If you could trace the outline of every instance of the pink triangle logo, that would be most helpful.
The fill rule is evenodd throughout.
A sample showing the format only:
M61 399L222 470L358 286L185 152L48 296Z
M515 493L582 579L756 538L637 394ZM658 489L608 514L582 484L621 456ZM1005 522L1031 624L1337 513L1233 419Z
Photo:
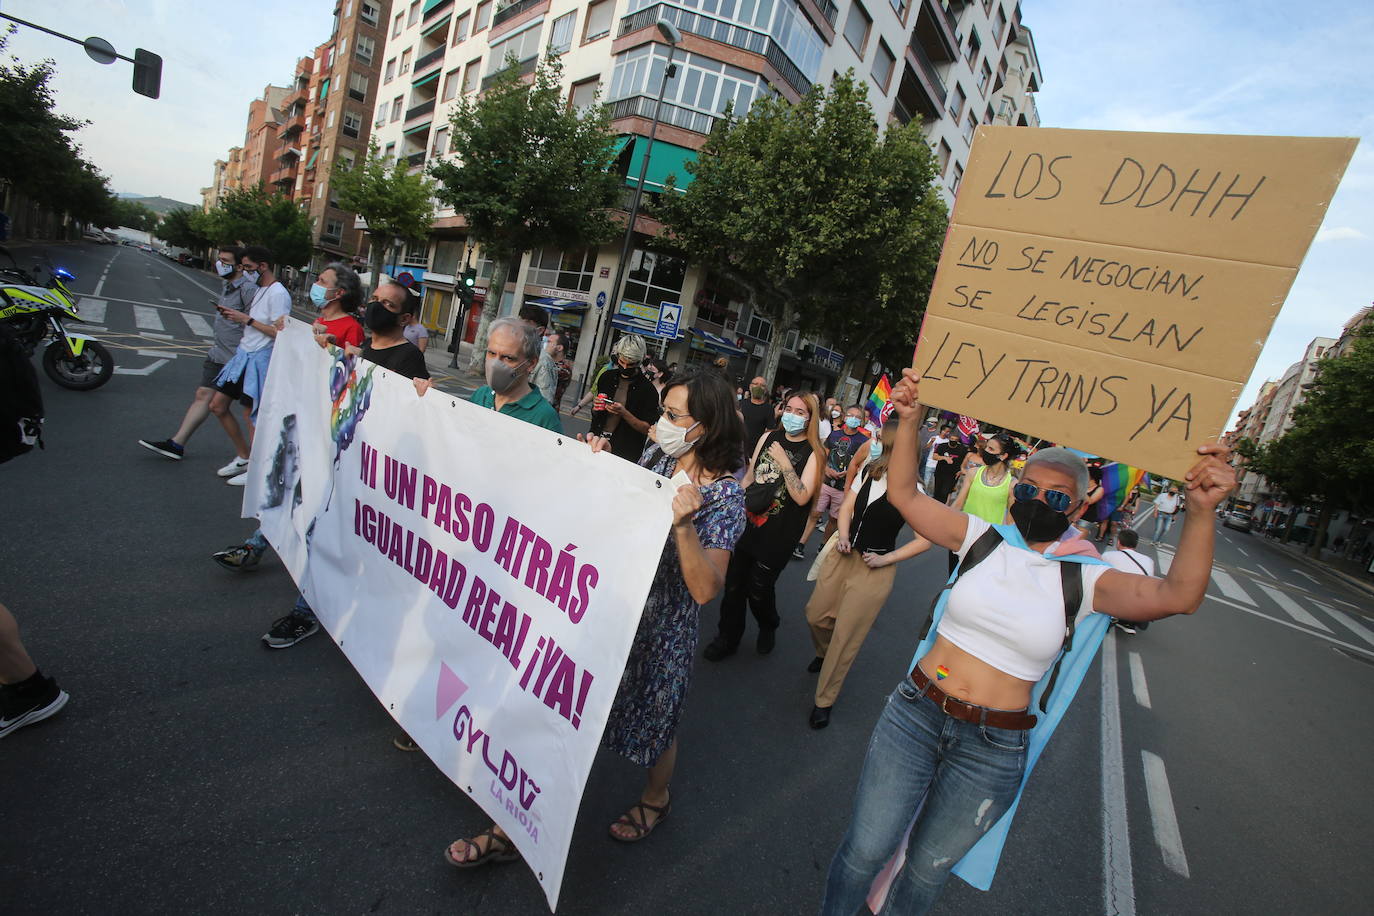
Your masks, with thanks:
M468 690L468 685L445 663L441 660L436 694L436 719L442 718L463 695Z

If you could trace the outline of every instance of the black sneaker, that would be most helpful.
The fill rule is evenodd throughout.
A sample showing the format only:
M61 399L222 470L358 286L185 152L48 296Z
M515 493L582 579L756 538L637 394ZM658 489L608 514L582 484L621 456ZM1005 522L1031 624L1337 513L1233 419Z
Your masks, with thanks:
M280 649L292 646L319 631L318 620L293 612L275 621L269 632L262 636L263 643L269 648Z
M821 657L815 657L808 665L806 670L810 673L817 674L822 670L824 659Z
M723 639L717 638L710 643L706 648L704 652L704 657L710 661L718 661L735 654L736 650L736 646L726 643Z
M240 544L212 554L212 560L222 567L236 572L249 570L257 566L260 561L263 551L248 544Z
M140 445L169 459L182 460L184 453L184 447L171 440L153 441L138 439Z
M790 557L795 560L805 560L805 551L804 546L799 542L794 548Z
M0 739L22 727L50 717L60 711L69 700L69 695L58 687L54 679L40 675L20 684L0 685Z
M767 628L765 629L760 629L756 643L756 652L761 655L766 655L773 651L775 644L775 636L776 628Z

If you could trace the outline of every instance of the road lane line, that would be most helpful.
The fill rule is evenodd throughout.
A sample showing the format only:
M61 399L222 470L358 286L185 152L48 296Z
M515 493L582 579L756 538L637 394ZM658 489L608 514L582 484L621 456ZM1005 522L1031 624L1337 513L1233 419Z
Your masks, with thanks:
M136 325L141 329L159 331L165 328L160 314L154 307L134 305L134 309Z
M1243 555L1247 557L1249 556L1249 553L1243 548L1236 544L1236 549Z
M1332 644L1361 654L1366 657L1374 658L1374 653L1363 647L1337 639L1333 636L1326 636L1286 620L1271 616L1263 612L1226 599L1208 595L1207 600L1219 603L1289 628L1309 636L1319 638Z
M1364 640L1374 646L1374 633L1365 627L1351 619L1343 612L1325 605L1318 603L1317 606L1323 609L1333 618Z
M141 356L153 358L161 358L166 357L175 358L178 354L172 353L166 350L157 350L139 349L135 352Z
M98 296L100 295L108 273L108 266L106 272L102 274L92 294L94 296Z
M1255 603L1234 578L1220 568L1213 567L1212 580L1226 597L1254 606Z
M104 322L107 308L107 301L88 298L83 298L79 304L78 312L81 316L82 322L100 324Z
M1157 556L1156 560L1160 575L1163 576L1168 574L1174 554L1172 550L1167 550L1162 545L1157 548Z
M1292 572L1305 578L1317 585L1322 585L1321 581L1307 573L1297 569L1292 569Z
M1146 709L1152 709L1142 659L1138 652L1132 651L1129 654L1129 665L1134 696L1138 704Z
M1147 795L1155 837L1161 853L1165 867L1184 878L1190 877L1164 763L1158 756L1146 750L1141 750Z
M1334 599L1339 603L1344 605L1348 607L1359 609L1359 606L1351 602L1347 601L1343 599Z
M147 376L171 361L164 358L160 358L148 366L138 369L133 369L125 367L117 367L113 370L115 374L142 376Z
M1115 632L1109 630L1102 653L1101 678L1102 711L1101 722L1101 787L1103 802L1102 833L1103 861L1103 899L1105 912L1110 916L1134 916L1135 906L1126 796Z
M1256 565L1259 569L1262 572L1271 579L1278 580L1278 578L1269 570L1261 564L1256 563Z
M203 316L191 313L183 314L183 318L194 334L203 337L213 337L213 331L209 323Z
M1274 602L1282 610L1299 623L1328 633L1333 632L1326 625L1295 602L1285 592L1263 584L1258 585Z

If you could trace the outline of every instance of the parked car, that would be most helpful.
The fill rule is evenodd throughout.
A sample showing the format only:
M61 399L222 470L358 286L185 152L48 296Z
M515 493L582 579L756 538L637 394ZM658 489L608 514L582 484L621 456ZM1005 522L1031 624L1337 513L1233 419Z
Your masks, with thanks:
M1229 528L1249 533L1252 531L1252 518L1249 512L1241 509L1234 509L1227 512L1222 519L1223 526Z
M83 239L87 241L92 241L101 244L110 244L109 238L102 232L96 229L89 228L83 231Z

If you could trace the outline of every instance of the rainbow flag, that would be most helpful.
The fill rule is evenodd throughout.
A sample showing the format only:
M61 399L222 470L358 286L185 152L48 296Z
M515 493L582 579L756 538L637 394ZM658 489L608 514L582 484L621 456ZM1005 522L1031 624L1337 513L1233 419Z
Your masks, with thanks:
M1141 483L1145 476L1145 470L1114 462L1103 465L1101 484L1104 490L1104 496L1088 513L1094 521L1103 521L1124 504L1134 489Z
M885 373L875 386L867 399L867 409L871 422L876 426L881 426L891 409L889 399L891 387L888 377Z

